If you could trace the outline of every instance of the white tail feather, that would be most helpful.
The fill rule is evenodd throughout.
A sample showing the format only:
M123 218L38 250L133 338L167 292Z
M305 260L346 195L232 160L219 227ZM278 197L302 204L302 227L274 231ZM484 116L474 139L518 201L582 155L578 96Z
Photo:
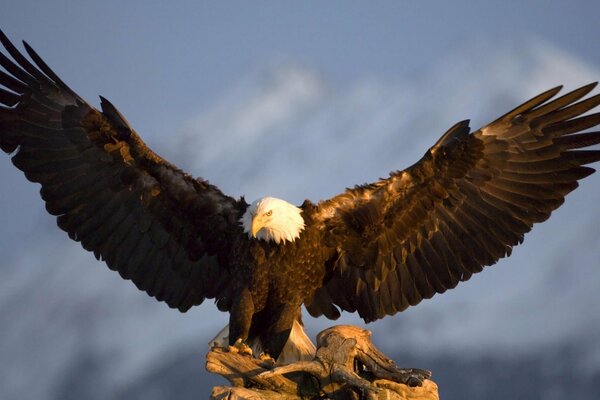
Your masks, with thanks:
M297 361L308 361L314 358L316 350L315 346L305 332L302 326L298 321L294 321L290 335L281 353L276 361L276 365L283 365L290 364ZM209 343L209 347L227 347L229 342L229 325L226 325ZM263 351L262 342L257 338L247 343L251 348L255 356L260 355Z

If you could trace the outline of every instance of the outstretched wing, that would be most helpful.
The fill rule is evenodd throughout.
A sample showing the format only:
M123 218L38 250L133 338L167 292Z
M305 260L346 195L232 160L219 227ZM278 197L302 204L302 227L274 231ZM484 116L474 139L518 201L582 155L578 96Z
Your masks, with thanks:
M226 196L208 182L190 177L152 152L142 141L116 109L107 100L102 99L102 113L90 106L67 86L25 42L25 48L35 65L26 59L0 31L0 41L13 60L0 52L0 63L5 69L0 73L0 149L13 154L12 161L31 181L41 183L41 195L49 212L57 216L58 225L88 250L142 290L173 307L184 311L208 298L217 297L228 283L227 256L233 236L242 234L237 220L247 205Z
M396 313L455 286L510 253L512 246L519 244L533 224L546 220L563 202L566 195L578 186L578 180L591 174L594 170L583 165L600 160L600 150L577 150L600 142L600 132L579 133L600 123L600 113L579 116L600 104L600 95L579 101L596 86L591 84L551 101L561 88L552 89L530 100L482 129L471 134L467 121L458 123L442 136L420 161L406 170L392 173L389 178L370 185L359 186L318 205L313 217L325 232L325 245L337 249L337 257L328 263L328 270L323 287L318 290L307 308L314 315L324 314L332 319L339 315L336 305L347 311L357 311L366 322Z

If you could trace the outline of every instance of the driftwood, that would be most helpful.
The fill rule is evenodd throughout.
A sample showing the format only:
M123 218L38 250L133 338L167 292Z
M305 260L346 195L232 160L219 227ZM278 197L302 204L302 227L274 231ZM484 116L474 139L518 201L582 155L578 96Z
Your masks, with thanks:
M317 337L317 350L313 361L300 361L282 366L275 366L271 358L254 358L245 351L240 351L239 347L213 348L207 355L206 369L210 372L218 374L230 381L233 387L214 387L211 399L243 399L262 400L275 399L294 400L320 398L342 399L439 400L437 385L429 379L432 374L428 371L417 369L400 369L371 343L371 332L354 326L341 325L324 330Z

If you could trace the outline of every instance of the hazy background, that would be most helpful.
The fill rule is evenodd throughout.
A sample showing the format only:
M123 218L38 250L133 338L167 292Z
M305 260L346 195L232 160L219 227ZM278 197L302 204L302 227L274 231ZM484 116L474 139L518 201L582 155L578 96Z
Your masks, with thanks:
M568 89L600 78L600 4L595 1L414 2L292 1L223 2L3 1L0 11L0 27L16 43L25 38L66 82L93 105L101 94L114 102L151 147L189 172L209 179L229 194L250 199L269 194L299 203L306 197L316 201L415 162L453 122L470 117L475 129L538 92L564 82ZM214 381L203 369L207 341L227 322L227 314L218 313L210 301L184 315L154 301L99 263L56 228L54 219L46 215L37 190L4 157L0 157L0 255L0 399L205 398ZM443 398L594 398L600 391L600 296L596 293L600 283L600 180L594 174L550 221L536 228L514 255L458 288L399 315L370 324L376 342L402 365L432 369ZM311 335L333 322L307 319ZM360 323L355 317L347 316L341 322Z

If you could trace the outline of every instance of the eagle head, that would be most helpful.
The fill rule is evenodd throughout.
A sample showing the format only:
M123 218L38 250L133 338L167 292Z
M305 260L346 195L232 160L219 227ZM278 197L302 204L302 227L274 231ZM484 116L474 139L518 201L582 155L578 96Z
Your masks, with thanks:
M283 200L271 197L264 197L253 202L247 209L242 217L241 221L244 231L250 237L261 239L267 241L273 240L277 243L288 241L292 242L299 236L305 225L301 213L301 209Z

